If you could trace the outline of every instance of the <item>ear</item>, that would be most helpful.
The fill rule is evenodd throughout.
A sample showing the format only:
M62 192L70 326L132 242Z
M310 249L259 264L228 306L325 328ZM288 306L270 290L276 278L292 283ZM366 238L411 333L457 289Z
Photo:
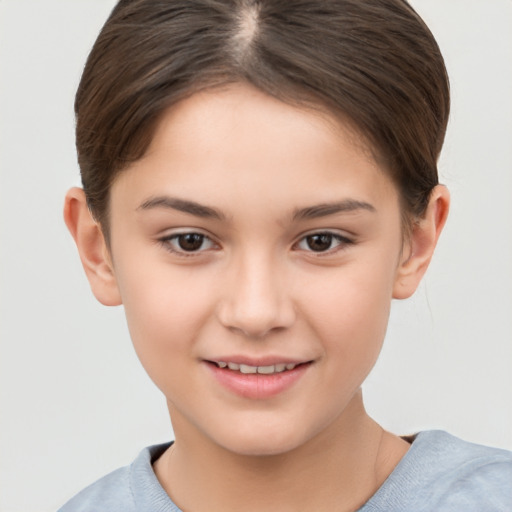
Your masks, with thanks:
M393 299L404 299L409 297L414 293L427 269L431 259L439 237L446 221L449 209L450 199L449 193L446 187L442 185L438 185L433 189L425 215L414 223L407 244L408 248L404 249L404 253L397 272L393 293Z
M120 305L122 301L118 288L110 255L101 227L98 222L94 220L87 205L84 190L76 187L69 190L66 196L64 208L64 219L67 226L76 243L82 263L93 293L101 304L111 306Z

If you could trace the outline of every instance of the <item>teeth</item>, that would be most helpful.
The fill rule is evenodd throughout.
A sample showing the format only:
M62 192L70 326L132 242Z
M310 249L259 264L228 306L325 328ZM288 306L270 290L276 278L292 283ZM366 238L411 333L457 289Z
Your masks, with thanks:
M257 367L257 372L260 374L270 374L275 373L275 366L273 365L269 366L263 366Z
M281 373L286 370L293 370L297 365L292 363L286 364L280 364L264 366L253 366L242 364L233 363L231 362L227 363L223 361L219 361L216 363L219 368L229 368L230 370L239 371L244 374L268 374Z
M242 364L240 366L240 372L244 374L254 374L258 372L258 367L251 366Z

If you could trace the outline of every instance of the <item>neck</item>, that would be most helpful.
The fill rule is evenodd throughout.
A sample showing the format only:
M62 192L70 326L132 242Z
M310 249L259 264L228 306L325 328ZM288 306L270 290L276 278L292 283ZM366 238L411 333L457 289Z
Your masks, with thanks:
M192 429L188 423L181 425L181 418L172 413L176 442L154 465L155 472L163 487L177 505L184 510L216 512L245 511L284 511L312 510L316 512L338 510L353 510L363 505L382 484L404 454L408 446L405 442L385 432L365 413L360 392L358 393L338 419L320 434L306 443L286 453L268 456L246 456L227 451Z

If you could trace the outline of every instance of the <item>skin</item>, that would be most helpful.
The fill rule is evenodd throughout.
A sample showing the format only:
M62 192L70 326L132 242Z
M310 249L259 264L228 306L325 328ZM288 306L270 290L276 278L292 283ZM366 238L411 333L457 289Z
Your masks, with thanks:
M425 216L415 221L409 237L404 241L397 189L360 138L347 125L319 113L290 107L246 85L196 94L165 112L146 155L119 175L112 186L110 212L111 238L108 250L99 225L89 215L82 189L71 189L66 198L65 219L75 239L94 294L105 305L123 304L135 350L149 375L166 396L177 443L153 465L163 488L183 510L206 511L254 510L303 511L353 510L364 503L380 486L406 452L408 443L382 430L364 411L360 387L378 357L384 338L392 298L405 298L413 294L427 267L448 212L449 194L441 185L434 190ZM300 378L282 392L264 399L243 396L228 389L213 376L211 361L241 358L305 362ZM188 253L180 247L185 232L205 235ZM320 248L313 243L318 232L326 235Z

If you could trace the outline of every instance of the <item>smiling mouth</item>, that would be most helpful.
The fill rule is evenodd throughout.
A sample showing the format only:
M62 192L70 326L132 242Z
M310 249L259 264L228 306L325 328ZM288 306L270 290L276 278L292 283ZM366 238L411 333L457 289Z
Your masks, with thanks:
M245 399L256 400L264 400L271 399L290 389L300 381L314 363L314 360L294 362L276 358L272 360L248 360L242 356L228 360L203 360L210 367L211 373L222 386L229 391Z
M229 370L234 372L238 372L242 374L261 374L268 375L277 374L293 370L295 368L309 363L310 362L302 363L284 363L272 365L260 366L254 366L230 362L218 361L208 361L212 364L221 369Z

